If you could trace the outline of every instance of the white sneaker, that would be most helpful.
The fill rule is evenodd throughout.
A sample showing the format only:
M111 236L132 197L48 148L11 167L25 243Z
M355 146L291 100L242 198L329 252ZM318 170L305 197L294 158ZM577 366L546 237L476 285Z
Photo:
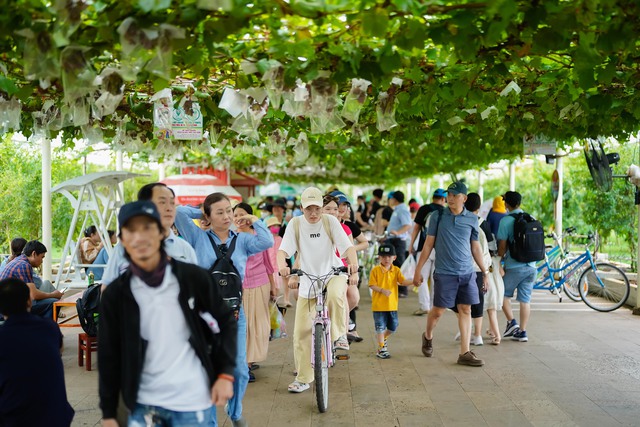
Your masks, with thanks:
M460 337L461 337L459 330L454 337L454 341L460 341Z
M470 340L470 344L476 346L482 346L483 344L483 340L482 336L472 336Z

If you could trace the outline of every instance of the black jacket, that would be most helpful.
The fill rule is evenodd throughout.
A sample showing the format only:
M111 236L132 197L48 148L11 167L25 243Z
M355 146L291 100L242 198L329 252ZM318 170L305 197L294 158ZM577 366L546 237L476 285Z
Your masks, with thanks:
M125 405L131 410L135 407L147 343L140 335L140 312L130 287L131 272L128 270L106 288L101 299L100 308L98 340L100 405L104 418L115 418L117 409L119 395L121 392ZM176 276L180 287L178 300L191 333L190 342L208 374L210 387L221 373L233 375L237 348L237 323L232 312L222 300L208 272L200 267L171 259L172 273ZM214 335L199 314L200 311L209 313L217 320L221 332Z

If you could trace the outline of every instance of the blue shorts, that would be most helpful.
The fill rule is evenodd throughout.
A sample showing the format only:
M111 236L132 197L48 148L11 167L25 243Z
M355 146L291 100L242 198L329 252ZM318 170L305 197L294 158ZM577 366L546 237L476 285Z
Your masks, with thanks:
M433 306L441 308L448 308L462 304L468 305L479 304L479 297L478 288L476 282L476 272L462 275L449 275L434 273L434 301Z
M505 270L505 275L503 276L504 288L504 294L505 298L512 298L516 289L517 289L517 301L524 303L529 303L531 299L531 295L537 273L537 269L535 267L527 266Z
M399 323L397 311L374 311L373 314L375 329L376 333L384 333L387 329L391 332L396 332Z

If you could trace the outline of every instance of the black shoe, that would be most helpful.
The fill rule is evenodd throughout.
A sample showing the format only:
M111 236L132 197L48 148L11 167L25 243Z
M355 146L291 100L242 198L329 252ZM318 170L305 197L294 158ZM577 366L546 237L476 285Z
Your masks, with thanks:
M254 374L252 373L254 372L249 371L249 381L247 382L252 383L256 381L256 378Z

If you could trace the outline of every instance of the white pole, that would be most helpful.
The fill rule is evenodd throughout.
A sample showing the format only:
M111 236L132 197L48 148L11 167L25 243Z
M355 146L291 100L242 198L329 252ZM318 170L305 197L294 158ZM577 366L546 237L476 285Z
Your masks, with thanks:
M425 204L429 203L431 202L432 190L432 180L433 179L429 178L426 183L426 189Z
M421 180L420 178L416 178L415 184L416 192L416 197L417 199L421 199Z
M516 179L515 181L516 175L516 168L515 161L511 161L509 165L509 190L511 191L515 191L516 189Z
M122 171L123 169L123 151L119 149L116 153L115 165L116 171ZM118 185L120 193L123 197L122 201L124 204L124 182L120 182Z
M478 195L480 196L480 200L484 202L484 191L483 187L484 183L484 174L482 169L481 168L478 172Z
M556 211L555 226L554 228L557 235L562 236L563 230L563 157L556 157L556 168L558 172L558 195L556 203Z
M412 194L412 187L411 183L407 183L407 194L406 201L407 201L413 197Z
M159 181L161 181L165 179L166 177L166 167L165 163L161 163L160 165L159 163Z
M444 181L444 177L443 175L439 175L438 178L439 181L438 188L445 188Z
M52 253L52 216L51 193L51 168L52 164L51 155L51 140L47 138L41 138L42 167L41 171L42 177L41 191L42 207L42 235L43 243L49 252L49 256L45 256L43 261L42 276L43 280L51 280L52 272L52 259L50 254ZM59 287L58 282L55 287Z

